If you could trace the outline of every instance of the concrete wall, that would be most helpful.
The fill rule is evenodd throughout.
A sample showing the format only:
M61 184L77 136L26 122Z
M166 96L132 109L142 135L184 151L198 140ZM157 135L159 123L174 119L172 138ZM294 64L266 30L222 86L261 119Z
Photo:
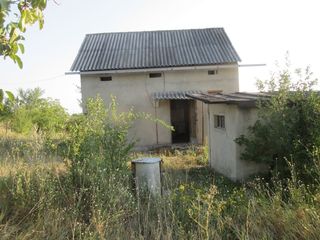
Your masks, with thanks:
M231 179L235 181L239 181L243 180L249 176L262 170L264 167L255 163L241 160L240 158L243 148L233 141L242 134L246 134L249 126L254 124L257 119L257 110L254 108L240 108L236 105L220 104L212 104L207 107L209 107L209 143L210 155L209 163L212 168ZM214 128L214 115L225 115L225 129Z
M151 97L152 92L171 91L201 90L216 89L222 90L225 92L234 92L239 90L238 69L237 64L220 66L219 65L218 74L214 75L208 75L208 69L217 69L216 65L205 69L181 70L169 70L162 73L162 77L158 78L149 78L149 72L123 73L119 73L111 74L113 81L100 81L101 75L81 75L81 83L82 101L85 102L87 98L94 97L98 94L103 98L106 103L109 103L111 95L115 96L119 105L119 111L128 111L131 107L137 112L142 112L149 113L158 118L170 124L170 104L169 100L163 100L159 101L159 105L156 109L153 100ZM158 144L164 144L171 143L171 134L170 130L151 121L139 120L135 122L134 128L129 134L139 139L138 145L143 146ZM206 112L206 107L202 107L202 103L196 103L197 119L197 138L200 142L202 135L206 135L206 131L202 131L200 124L205 121L205 116L201 116L203 108ZM158 125L158 131L156 131L157 125Z

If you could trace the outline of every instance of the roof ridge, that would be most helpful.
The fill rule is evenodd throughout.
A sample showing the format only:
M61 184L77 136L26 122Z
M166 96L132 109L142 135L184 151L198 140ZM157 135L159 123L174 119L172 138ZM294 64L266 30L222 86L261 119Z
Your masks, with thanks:
M210 27L206 28L200 28L182 29L178 29L160 30L150 30L132 31L122 31L116 32L118 31L107 32L89 33L85 34L86 36L89 35L96 35L111 34L115 34L132 33L144 33L149 32L147 33L156 32L165 32L182 31L187 31L204 30L214 29L217 30L224 30L224 28L222 27Z

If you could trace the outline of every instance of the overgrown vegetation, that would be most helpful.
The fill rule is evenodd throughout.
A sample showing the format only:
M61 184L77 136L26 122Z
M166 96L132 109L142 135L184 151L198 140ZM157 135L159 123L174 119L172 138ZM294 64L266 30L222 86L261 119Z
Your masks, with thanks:
M65 124L68 120L68 114L58 101L43 97L44 91L39 88L29 89L25 90L19 89L17 96L15 100L7 100L5 103L3 108L0 112L0 118L6 129L11 130L18 133L22 133L29 136L34 131L51 136L61 133L65 130Z
M317 80L313 78L309 68L304 70L298 69L293 73L290 70L289 65L285 69L273 74L272 79L265 82L260 82L260 90L271 94L271 98L260 102L258 107L259 115L258 120L253 126L249 128L249 134L236 139L238 143L244 146L245 150L242 156L243 159L267 164L275 174L280 174L280 177L286 178L290 176L290 169L287 162L293 163L296 169L299 179L308 182L313 181L313 173L314 149L320 148L320 93L312 90Z
M245 184L234 184L207 167L208 148L191 146L186 150L166 150L155 154L164 160L164 170L162 182L163 194L159 199L149 196L137 197L132 186L130 163L131 159L146 155L131 152L136 139L128 139L127 134L133 120L143 115L132 112L118 113L115 101L106 107L100 98L88 101L86 114L72 117L53 134L47 134L46 128L26 134L11 132L10 128L1 132L0 147L0 239L317 239L320 234L320 148L315 145L310 150L309 169L312 173L313 181L306 183L301 181L299 169L294 161L285 161L288 171L285 177L276 175L269 181L259 178Z
M258 179L244 186L233 184L202 165L198 165L195 159L201 155L201 151L195 154L189 150L163 154L165 172L163 182L165 193L160 199L137 199L130 187L130 171L124 167L122 174L108 174L101 165L92 163L91 168L72 174L68 166L59 161L47 162L42 159L32 163L22 162L11 163L9 159L1 163L1 182L0 186L1 218L0 230L2 239L158 239L302 239L317 239L319 235L320 219L320 202L319 185L307 186L296 179L294 169L292 169L292 176L285 184L275 179L272 183L273 187ZM78 170L83 168L78 165ZM314 176L319 180L319 175Z

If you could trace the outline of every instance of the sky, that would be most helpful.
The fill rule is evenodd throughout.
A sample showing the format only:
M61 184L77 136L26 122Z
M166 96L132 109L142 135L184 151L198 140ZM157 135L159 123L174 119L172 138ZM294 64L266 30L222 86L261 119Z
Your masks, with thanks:
M240 67L240 91L255 91L255 85L256 79L266 79L275 68L275 62L284 60L285 54L288 50L292 68L310 66L316 78L320 79L320 62L318 58L320 54L320 24L319 4L317 0L240 0L119 0L49 0L45 13L45 24L43 29L39 30L37 26L31 26L25 35L25 54L21 55L24 65L22 71L9 59L0 59L0 88L15 92L19 88L25 89L39 87L45 91L45 97L56 99L71 113L82 112L78 102L81 98L79 75L65 75L69 70L86 33L136 31L183 29L221 27L224 28L235 48L242 60L241 64L267 64L263 67Z

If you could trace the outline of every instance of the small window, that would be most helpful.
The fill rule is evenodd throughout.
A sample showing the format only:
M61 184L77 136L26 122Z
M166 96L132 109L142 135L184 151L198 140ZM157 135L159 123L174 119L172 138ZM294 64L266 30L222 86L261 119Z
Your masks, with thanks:
M112 81L112 76L106 76L104 77L100 77L100 81Z
M217 75L218 74L218 70L217 69L215 70L210 70L208 71L208 75Z
M214 115L214 127L216 128L225 129L225 116L223 115Z
M162 77L162 73L149 73L149 78L158 78Z

